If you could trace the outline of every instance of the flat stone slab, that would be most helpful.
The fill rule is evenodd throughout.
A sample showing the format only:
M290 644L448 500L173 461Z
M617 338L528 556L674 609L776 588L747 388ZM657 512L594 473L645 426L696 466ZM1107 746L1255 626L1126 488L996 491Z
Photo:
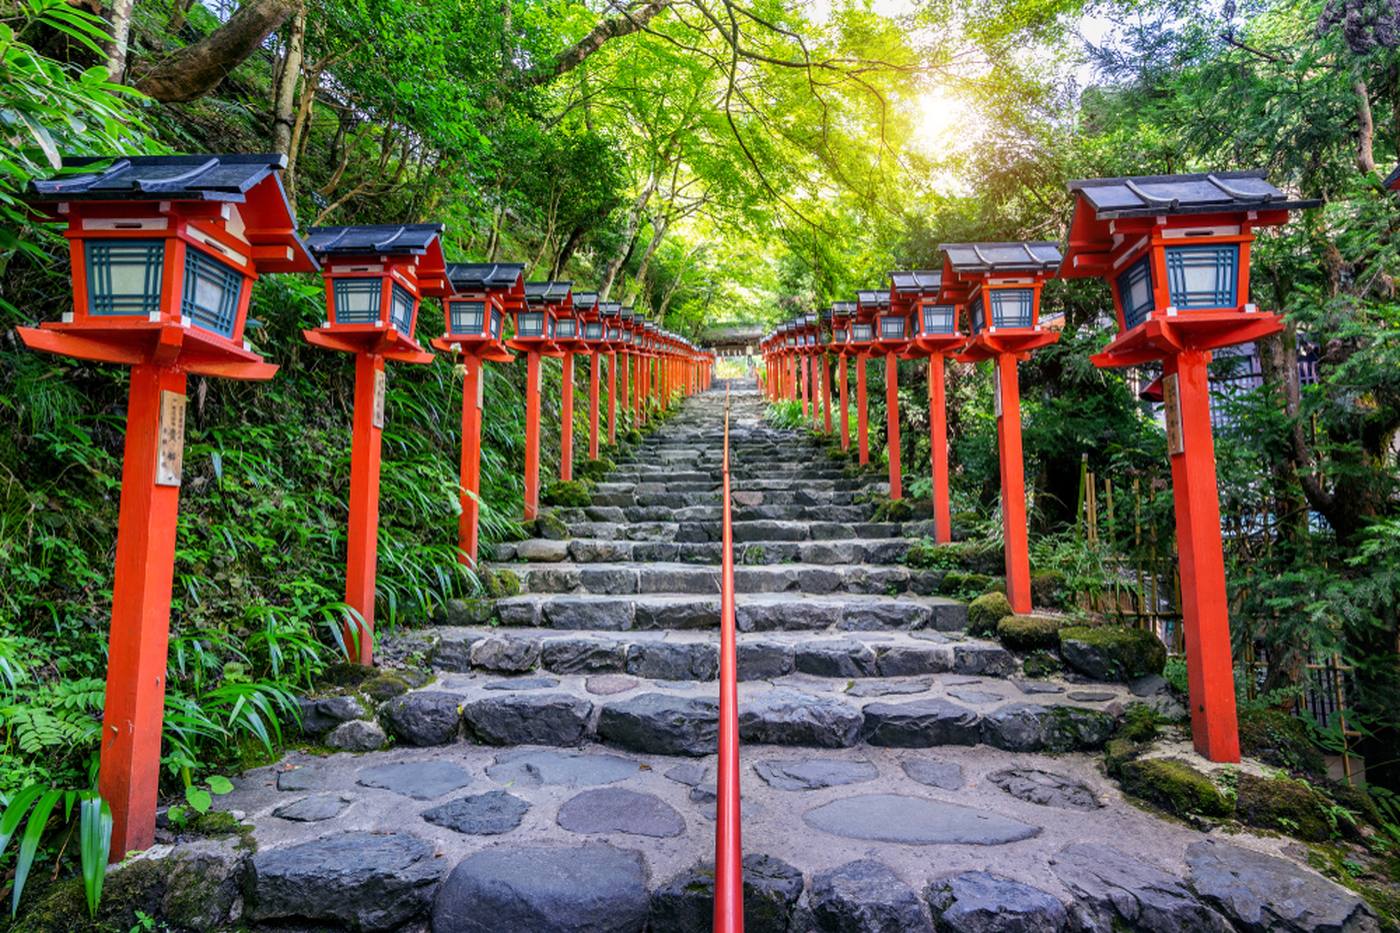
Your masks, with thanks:
M563 828L574 833L621 833L659 838L679 836L685 829L685 821L676 810L659 798L652 795L622 788L601 788L582 792L570 799L560 809L556 822Z
M962 767L958 763L924 759L906 759L900 763L903 771L910 779L922 784L948 790L956 790L964 786L965 780Z
M1012 681L1023 694L1031 695L1052 694L1065 694L1065 688L1055 684L1031 680L1013 678Z
M859 933L866 931L896 933L932 933L933 927L925 907L915 892L887 866L874 860L864 859L819 873L814 877L810 897L810 907L820 930Z
M754 764L754 770L768 785L785 790L800 791L872 781L879 776L878 768L870 761L821 758L808 758L792 760L772 760L760 761Z
M889 682L874 680L867 680L852 684L845 692L849 696L860 698L893 695L906 695L926 692L932 688L931 682L920 682L898 681Z
M517 828L530 807L527 802L502 790L496 790L481 794L460 798L427 810L422 815L428 822L451 829L459 833L475 835L499 835Z
M812 827L841 837L915 845L958 844L983 845L998 845L1035 837L1041 828L1017 820L968 807L899 794L869 794L842 798L812 809L803 815L803 821Z
M1369 907L1353 893L1293 862L1213 840L1203 840L1189 845L1186 854L1191 884L1198 895L1232 919L1244 931L1266 931L1364 933L1380 930L1379 921Z
M338 816L349 806L350 800L337 794L319 794L281 805L272 812L275 817L298 822L321 822Z
M536 676L490 681L483 686L485 690L532 690L553 688L559 686L559 681L555 678L544 676Z
M1078 702L1107 702L1115 699L1116 695L1110 691L1084 690L1072 690L1067 693L1068 699Z
M901 703L878 702L869 704L864 708L863 736L869 744L889 747L922 748L943 745L976 745L981 735L978 714L949 700L934 697Z
M469 785L471 781L469 773L457 765L447 761L430 760L426 761L404 761L366 767L359 770L355 781L362 786L385 789L420 800L430 800Z
M998 702L1006 698L1003 694L990 691L966 687L954 687L947 690L948 695L964 702L975 704L984 704Z
M1168 931L1183 930L1225 933L1233 929L1228 921L1213 908L1201 902L1183 882L1154 864L1125 854L1112 846L1088 843L1076 843L1065 847L1053 856L1050 862L1051 870L1075 897L1088 928L1109 930L1121 928Z
M831 748L848 747L856 743L861 725L861 712L852 706L834 698L817 696L792 690L775 689L741 702L739 712L740 737L745 742L765 744L800 745Z
M716 751L718 724L718 704L714 699L657 693L646 693L602 707L597 729L598 735L603 740L631 750L646 753L702 756Z
M638 686L640 682L637 678L619 674L602 674L588 677L585 682L585 689L590 693L597 695L612 695L625 692Z
M278 773L276 779L276 786L279 791L293 792L323 789L331 776L330 770L323 765L313 764L290 769Z
M640 933L646 925L649 901L642 853L600 843L577 846L500 846L473 853L457 865L440 887L432 907L433 933L497 933L501 931L601 931L612 933Z
M1065 809L1088 811L1099 809L1103 806L1094 793L1086 784L1068 776L1033 768L1017 768L998 771L987 776L990 782L1018 799L1035 804Z
M604 753L570 752L547 749L523 749L497 755L496 763L486 768L487 776L500 783L524 786L558 785L569 786L589 786L609 784L636 776L639 772L639 764L634 760Z

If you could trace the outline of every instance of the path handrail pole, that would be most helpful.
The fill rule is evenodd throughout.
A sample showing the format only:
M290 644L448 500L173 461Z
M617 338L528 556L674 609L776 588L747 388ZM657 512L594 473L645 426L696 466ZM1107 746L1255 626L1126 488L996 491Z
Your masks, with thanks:
M714 933L743 933L742 864L738 717L737 710L737 657L732 515L730 488L729 429L729 390L726 386L722 472L722 556L720 630L720 678L716 828L715 843L715 891L713 925Z

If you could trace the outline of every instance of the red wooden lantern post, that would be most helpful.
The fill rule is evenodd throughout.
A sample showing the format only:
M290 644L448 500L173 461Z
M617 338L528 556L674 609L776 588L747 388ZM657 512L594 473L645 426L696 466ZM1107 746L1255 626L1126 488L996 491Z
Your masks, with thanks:
M1032 610L1017 363L1033 350L1054 343L1060 334L1040 327L1037 315L1043 281L1054 274L1061 258L1056 244L1039 242L1010 243L944 244L940 248L945 254L940 301L967 307L970 341L958 359L971 363L991 359L996 365L995 398L1000 465L1007 596L1013 610L1022 614Z
M525 301L513 313L513 334L507 346L525 355L527 368L526 381L526 429L523 474L523 519L532 522L538 515L540 486L539 475L541 401L541 361L544 356L561 356L554 344L556 308L570 299L569 283L535 282L525 284Z
M532 293L532 288L540 301L548 302L554 312L552 345L554 349L552 354L561 358L560 459L560 480L572 481L573 453L574 374L574 354L585 350L588 346L583 339L580 321L575 308L571 282L542 282L526 284L527 301L533 303L536 297Z
M616 431L618 400L618 376L619 356L624 344L624 336L620 314L620 303L599 301L598 306L603 323L604 337L604 345L607 349L609 381L608 396L608 432L609 444L616 444Z
M838 369L837 376L838 386L841 445L844 452L850 449L848 382L847 361L854 351L850 341L853 321L858 309L854 302L838 301L832 303L832 344L838 355Z
M58 355L131 366L116 551L106 693L100 747L99 791L113 811L112 860L151 845L154 836L167 662L169 620L183 447L187 375L266 381L278 370L253 351L244 334L252 286L261 273L313 271L318 267L295 234L295 222L277 173L286 166L284 156L236 154L70 160L64 168L88 171L30 183L29 200L51 218L67 224L75 306L60 321L16 329L29 348Z
M820 356L820 386L823 409L823 432L830 435L832 431L832 412L831 385L828 350L832 344L832 313L829 307L819 314L820 324L817 334Z
M821 352L820 325L818 316L812 312L799 317L801 324L802 356L805 379L806 410L809 418L814 423L818 421L818 402L819 390L817 384L818 356Z
M913 330L911 311L892 302L890 294L884 294L884 308L876 314L873 347L873 354L884 357L886 368L885 380L886 394L888 479L890 499L902 499L901 449L898 395L898 359L910 346ZM873 307L877 302L871 301Z
M413 337L422 296L443 297L448 292L440 238L442 224L413 224L316 228L308 232L307 247L323 264L328 318L321 328L305 331L304 338L313 345L356 355L345 600L360 617L360 626L345 625L345 642L350 661L372 665L375 603L381 445L384 420L385 360L422 364L431 363L435 357L421 348Z
M635 385L635 375L634 348L635 332L634 313L632 307L619 307L620 332L619 350L622 384L619 407L625 412L630 413L636 409L631 395Z
M600 352L605 346L605 327L600 310L597 294L592 292L576 292L573 296L575 314L577 318L583 345L590 357L589 459L595 460L599 459L600 397Z
M523 264L448 264L447 271L450 294L444 301L445 330L443 336L432 340L433 347L453 355L464 369L460 474L459 561L473 569L478 565L481 421L484 405L484 362L510 363L514 358L505 348L503 337L505 314L524 303Z
M1207 368L1213 349L1252 341L1283 329L1280 317L1249 304L1249 253L1256 228L1286 224L1290 211L1319 205L1317 201L1290 201L1258 171L1189 175L1099 179L1070 183L1077 202L1061 276L1105 278L1113 296L1120 335L1092 360L1100 367L1123 367L1161 361L1168 452L1172 468L1194 748L1212 761L1236 762L1240 756Z
M857 294L857 311L851 327L850 344L855 348L857 399L857 426L858 460L861 466L869 464L868 421L866 395L867 363L875 338L875 317L877 312L888 308L888 295L877 291L864 291Z
M959 333L957 306L936 303L942 280L942 272L925 270L891 273L891 305L909 315L913 341L904 354L911 358L926 357L928 361L928 392L933 512L935 523L935 539L939 544L952 541L945 389L945 356L962 348L967 338Z

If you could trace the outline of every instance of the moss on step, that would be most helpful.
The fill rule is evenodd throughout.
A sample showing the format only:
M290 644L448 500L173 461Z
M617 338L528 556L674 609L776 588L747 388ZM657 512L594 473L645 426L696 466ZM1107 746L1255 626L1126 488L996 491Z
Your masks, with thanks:
M1051 608L1063 608L1068 591L1065 576L1062 572L1054 570L1047 571L1033 572L1031 578L1031 592L1034 605Z
M1177 816L1199 815L1215 817L1230 816L1231 808L1229 802L1207 775L1197 770L1184 760L1175 758L1138 758L1122 762L1119 768L1119 776L1124 792L1145 800Z
M1306 783L1285 777L1267 778L1243 772L1239 774L1235 816L1242 822L1252 826L1283 832L1308 842L1321 842L1332 838L1338 829L1328 817L1331 802Z
M567 540L570 536L565 522L552 512L543 512L536 520L534 524L535 537L553 540Z
M1036 650L1029 653L1022 663L1023 672L1027 677L1040 678L1059 673L1063 670L1063 663L1057 654L1043 650Z
M1058 633L1064 620L1058 617L1039 615L1008 615L1000 619L996 625L996 635L1005 647L1017 651L1025 651L1054 647L1058 645Z
M410 687L406 679L395 672L385 671L360 685L360 691L366 696L377 703L381 703L408 692Z
M917 569L928 569L937 567L942 565L942 559L939 553L939 545L927 538L913 541L904 556L903 561L907 566Z
M1150 630L1107 625L1103 626L1074 626L1062 628L1059 633L1061 654L1069 665L1080 673L1099 680L1130 680L1153 674L1160 674L1166 661L1166 649L1158 637Z
M991 592L978 597L968 605L967 633L977 637L987 637L995 634L997 625L1002 618L1014 614L1005 593Z
M511 597L520 594L522 587L519 577L514 571L504 568L483 568L479 574L479 579L485 591L492 600Z
M914 516L914 506L906 499L893 499L886 496L872 496L871 501L877 505L871 517L873 522L888 522L895 523L909 521Z
M1142 702L1132 702L1125 709L1115 737L1138 743L1150 741L1158 736L1160 717L1157 712Z
M565 481L561 480L550 484L542 491L541 498L544 503L553 506L583 508L592 504L591 484L585 480L575 480Z
M1123 737L1116 737L1106 743L1104 757L1106 771L1112 776L1116 777L1120 776L1122 767L1128 762L1137 758L1146 748L1145 744Z
M596 482L616 469L616 462L603 456L598 459L585 461L576 467L575 472L579 478Z

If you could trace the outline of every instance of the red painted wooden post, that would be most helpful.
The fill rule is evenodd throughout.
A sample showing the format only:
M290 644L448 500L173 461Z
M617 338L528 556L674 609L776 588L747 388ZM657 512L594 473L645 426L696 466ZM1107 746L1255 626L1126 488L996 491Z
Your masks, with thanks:
M561 481L572 481L573 433L573 399L574 395L573 376L573 353L565 352L562 357L561 420L560 451L561 458L560 469Z
M1181 450L1170 454L1180 567L1183 621L1192 712L1193 745L1211 761L1239 761L1240 753L1216 470L1209 405L1208 351L1187 351L1164 360L1164 379L1175 380L1176 404L1180 412Z
M600 378L599 368L600 362L600 353L596 350L592 350L590 358L590 440L589 453L590 459L595 460L599 459L599 412Z
M461 359L464 370L462 409L462 438L460 472L460 486L459 549L462 561L474 570L478 563L480 472L481 425L484 366L482 359L466 353Z
M824 431L829 435L832 431L832 414L829 360L827 354L823 353L821 359L821 389L824 413Z
M153 843L158 786L172 582L180 486L157 483L162 398L168 393L184 401L186 380L184 371L152 364L133 365L129 387L105 702L100 754L99 792L113 810L112 861L120 860L129 851L145 849ZM183 433L183 408L179 405L178 425L167 426Z
M900 435L898 393L898 355L892 350L886 353L886 396L887 418L887 454L888 460L889 494L891 499L902 499L902 483L900 453Z
M843 353L838 359L839 417L840 423L841 445L843 451L848 451L850 447L849 414L847 356Z
M375 603L382 433L383 422L378 420L382 411L375 397L385 375L385 359L378 354L360 353L355 356L355 377L346 575L345 602L361 616L361 629L357 632L345 625L345 642L352 655L351 660L367 666L372 664L374 639Z
M1017 365L1017 356L1012 353L1000 353L995 358L997 391L1000 404L996 406L1001 482L1001 499L1004 527L1004 551L1007 597L1013 611L1022 615L1032 611L1022 443Z
M527 373L526 380L526 430L524 460L524 520L533 521L538 517L539 497L539 443L541 403L540 370L541 355L539 351L532 349L526 351Z
M609 380L608 399L608 436L610 445L616 445L616 433L618 390L618 354L615 350L608 353L609 360L608 365Z
M857 371L856 375L858 456L858 463L863 466L868 465L869 459L866 393L866 353L862 351L857 353L855 358Z
M935 539L937 543L948 543L952 542L947 430L946 425L945 362L943 354L934 354L929 357L929 411L933 512L935 523Z

